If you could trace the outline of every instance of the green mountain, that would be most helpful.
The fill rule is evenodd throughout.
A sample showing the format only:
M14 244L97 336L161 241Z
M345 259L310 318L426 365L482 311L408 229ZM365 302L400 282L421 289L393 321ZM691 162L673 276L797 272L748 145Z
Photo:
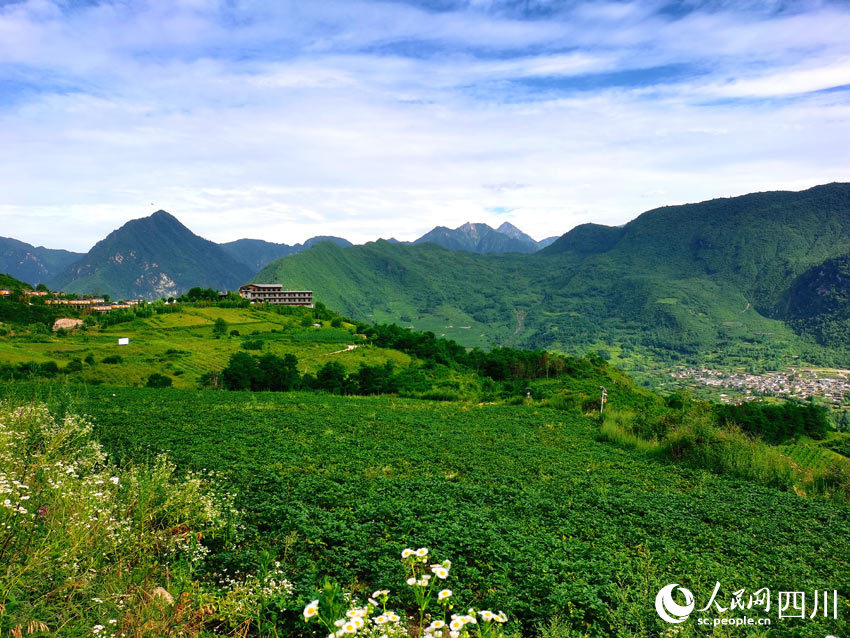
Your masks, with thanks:
M434 243L450 250L465 251L484 254L499 253L533 253L539 249L538 243L533 239L512 225L506 222L497 230L484 223L466 223L454 230L440 225L413 242L413 244Z
M830 184L799 192L762 193L648 211L621 228L587 224L577 227L537 254L483 255L448 251L433 245L401 245L382 241L343 249L326 244L272 263L254 278L259 282L280 282L295 288L313 289L318 299L355 317L378 321L393 321L445 335L467 345L491 346L501 344L578 351L602 347L615 356L634 357L636 352L649 351L656 360L703 356L709 352L760 360L766 365L809 348L805 329L789 302L812 268L848 253L850 242L850 184ZM849 310L838 301L841 313Z
M66 267L81 257L80 253L37 247L15 239L0 237L0 272L7 273L18 279L36 284L45 283L53 278Z
M92 294L107 294L114 298L154 298L176 296L195 286L228 289L238 287L252 275L252 269L234 259L219 245L195 235L174 217L165 211L158 211L150 216L130 221L99 242L83 257L68 267L50 283L52 289Z
M329 241L340 246L352 246L351 242L342 238L330 236L319 236L308 239L304 242L292 245L282 244L253 239L241 239L219 245L237 261L249 267L253 272L257 272L268 264L277 259L309 249L314 245L322 241Z

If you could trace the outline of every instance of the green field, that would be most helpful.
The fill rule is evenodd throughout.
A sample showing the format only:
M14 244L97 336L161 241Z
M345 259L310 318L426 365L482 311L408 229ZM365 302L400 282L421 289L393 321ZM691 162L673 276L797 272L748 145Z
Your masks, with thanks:
M667 583L680 583L693 591L699 606L705 605L717 581L727 607L733 590L769 587L776 602L776 591L839 590L839 619L779 620L772 605L773 628L766 634L730 629L712 635L841 636L850 629L850 559L845 540L850 532L850 510L843 506L646 458L641 453L599 441L595 420L543 407L436 403L387 397L342 397L313 393L255 393L9 384L2 391L24 397L53 395L51 401L93 416L98 437L118 459L144 461L163 449L184 468L220 470L236 491L250 528L247 544L239 548L217 548L216 561L233 567L250 561L256 551L268 547L283 560L304 602L325 574L363 591L385 586L397 593L401 577L398 556L401 548L426 546L454 561L457 600L505 610L525 635L534 635L537 625L559 615L572 630L563 636L660 636L667 628L653 608L655 593ZM711 635L692 620L680 626L680 636Z
M300 326L301 316L288 316L257 308L192 307L187 305L179 313L159 314L104 328L94 327L84 331L77 329L66 336L8 335L0 337L0 363L44 362L55 361L61 368L74 358L83 359L90 353L95 359L95 365L85 365L82 372L71 375L75 381L121 385L144 385L149 374L156 372L172 377L175 387L195 388L203 373L223 369L232 354L240 350L243 341L260 339L263 343L263 351L279 355L292 354L298 356L300 372L313 372L331 359L338 361L351 371L357 369L361 363L382 364L389 360L400 366L410 363L410 357L398 351L375 348L354 335L350 323L336 329L326 325L320 328ZM227 336L215 339L213 327L218 317L228 322L227 331L237 330L240 336ZM103 358L118 354L124 360L118 364L103 364ZM118 346L118 337L129 337L130 345ZM346 350L348 345L357 345L356 349Z

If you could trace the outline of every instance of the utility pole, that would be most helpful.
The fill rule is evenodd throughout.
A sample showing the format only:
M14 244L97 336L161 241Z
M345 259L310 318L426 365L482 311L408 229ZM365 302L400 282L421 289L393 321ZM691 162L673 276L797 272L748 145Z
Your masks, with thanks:
M607 397L607 393L606 389L602 386L600 386L601 393L600 408L600 415L602 414Z

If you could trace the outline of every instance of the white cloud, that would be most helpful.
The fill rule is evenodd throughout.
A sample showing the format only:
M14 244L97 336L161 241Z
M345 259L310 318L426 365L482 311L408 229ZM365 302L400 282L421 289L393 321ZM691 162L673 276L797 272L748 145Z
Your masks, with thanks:
M192 1L106 4L71 11L41 0L0 7L0 76L27 85L0 99L0 168L4 197L0 205L0 235L81 251L127 220L164 207L201 235L221 242L249 235L292 244L317 234L337 234L359 242L382 236L412 239L438 224L454 227L466 221L512 222L536 238L558 234L583 221L621 224L649 207L775 188L801 188L829 181L846 181L850 167L850 92L812 93L850 83L850 13L828 5L795 15L747 14L730 10L697 11L677 20L656 13L653 3L581 3L550 19L520 20L488 5L457 12L430 12L400 4L369 2L277 3ZM602 75L593 88L583 76L642 69L638 81L619 83ZM653 67L682 69L672 76L654 75ZM419 49L423 55L407 55L404 47Z

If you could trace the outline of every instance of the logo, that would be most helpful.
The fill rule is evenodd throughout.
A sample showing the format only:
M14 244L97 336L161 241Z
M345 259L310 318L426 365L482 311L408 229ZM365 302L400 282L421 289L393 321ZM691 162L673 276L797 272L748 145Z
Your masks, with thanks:
M655 600L655 607L658 614L663 620L669 623L681 623L685 621L693 610L695 606L694 597L691 591L676 584L669 584L662 588L658 593ZM673 591L678 588L685 597L685 605L679 605L673 598Z

